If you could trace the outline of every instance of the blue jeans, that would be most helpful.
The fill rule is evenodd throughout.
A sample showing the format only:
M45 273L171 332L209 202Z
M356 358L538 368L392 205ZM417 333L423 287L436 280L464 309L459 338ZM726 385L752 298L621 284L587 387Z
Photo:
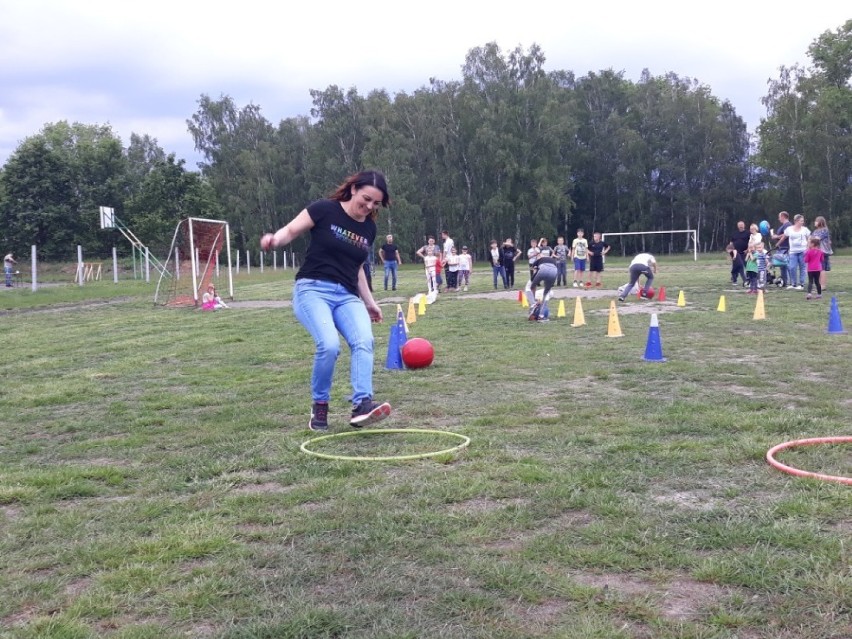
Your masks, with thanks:
M12 287L12 280L13 270L11 266L4 266L5 284L6 287Z
M795 286L805 286L806 270L804 259L804 253L788 253L788 271L789 277L788 284Z
M389 276L391 276L392 282L392 289L396 291L397 283L397 276L398 262L395 260L386 260L384 263L384 289L387 290Z
M502 265L498 265L496 266L492 265L493 279L493 285L495 289L497 288L498 274L501 277L504 289L508 287L508 283L506 275L506 271Z
M374 357L373 353L374 341L370 317L362 300L341 285L335 283L310 279L299 279L295 284L293 296L293 307L296 318L308 331L314 339L316 350L311 381L311 389L313 401L329 402L335 365L340 352L340 342L338 332L346 340L351 352L350 380L353 392L352 401L357 404L364 399L372 397L372 377Z
M630 279L624 290L622 297L627 297L642 275L646 276L646 281L642 290L646 295L652 284L654 277L653 273L650 267L640 264L633 264L629 269Z

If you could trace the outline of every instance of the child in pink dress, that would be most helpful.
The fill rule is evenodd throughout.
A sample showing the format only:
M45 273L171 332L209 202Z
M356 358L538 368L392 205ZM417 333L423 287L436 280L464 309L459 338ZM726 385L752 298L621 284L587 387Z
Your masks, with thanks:
M808 283L806 299L812 299L812 290L815 284L816 290L816 300L821 298L822 289L820 281L820 277L823 266L823 253L820 247L820 240L817 236L809 239L809 248L805 251L804 260L808 276Z

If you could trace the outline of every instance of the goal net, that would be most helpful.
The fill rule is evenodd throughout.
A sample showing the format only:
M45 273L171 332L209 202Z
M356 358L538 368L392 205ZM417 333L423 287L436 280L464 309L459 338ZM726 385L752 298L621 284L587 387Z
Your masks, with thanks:
M200 305L202 296L210 283L219 280L219 256L224 250L228 281L228 296L233 298L233 287L231 269L229 226L225 221L196 218L188 218L181 221L176 228L167 260L158 280L154 303L160 305L176 307L181 306L188 307Z

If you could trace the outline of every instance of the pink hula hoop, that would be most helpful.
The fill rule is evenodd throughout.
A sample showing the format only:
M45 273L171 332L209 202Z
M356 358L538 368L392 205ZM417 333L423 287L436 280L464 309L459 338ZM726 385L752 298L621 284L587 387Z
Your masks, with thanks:
M776 460L774 456L777 452L790 448L807 445L824 444L852 443L852 436L839 436L837 437L825 437L805 439L789 441L775 446L768 451L766 455L766 459L769 464L780 471L799 477L806 477L852 485L852 477L835 476L801 470L784 464Z

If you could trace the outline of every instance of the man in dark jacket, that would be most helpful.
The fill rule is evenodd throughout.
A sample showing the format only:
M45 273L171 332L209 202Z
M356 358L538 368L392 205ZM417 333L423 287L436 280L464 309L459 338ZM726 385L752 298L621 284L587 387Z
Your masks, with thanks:
M738 277L742 277L743 287L746 283L745 268L745 255L748 248L750 233L747 229L744 221L737 222L737 229L731 236L730 241L733 246L735 253L732 254L732 262L731 279L733 284L737 283Z

